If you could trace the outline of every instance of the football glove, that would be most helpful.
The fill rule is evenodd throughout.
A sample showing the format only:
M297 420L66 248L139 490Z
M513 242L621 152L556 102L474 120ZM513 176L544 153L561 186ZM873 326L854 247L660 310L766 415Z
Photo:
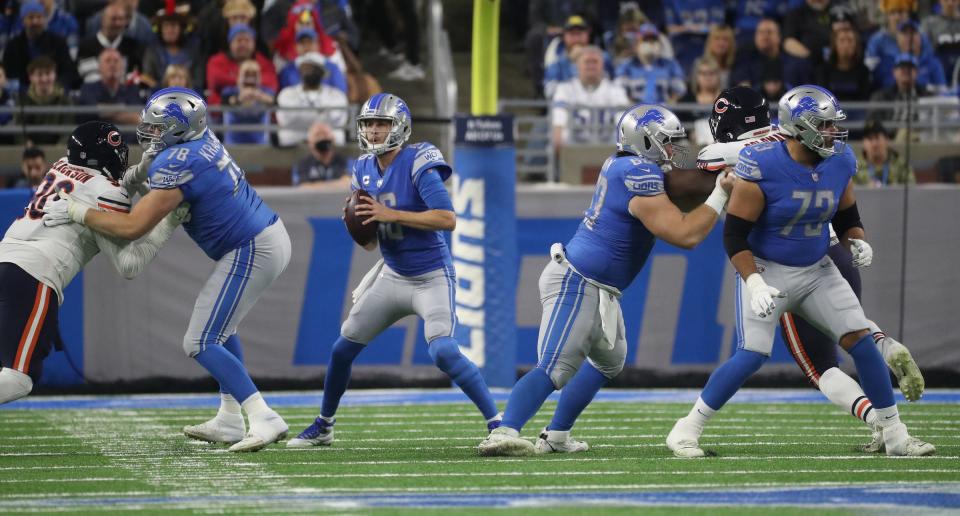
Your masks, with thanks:
M850 238L849 241L851 246L850 249L853 256L852 264L857 268L868 267L872 264L873 256L873 250L870 244L863 240Z
M60 190L57 195L58 199L46 203L43 208L44 213L43 222L45 226L51 227L72 222L82 224L85 216L89 208L74 200L70 194L64 190Z
M135 191L145 195L143 186L146 182L149 169L156 155L144 152L140 162L127 168L120 182L121 186L132 196Z
M183 202L171 212L171 221L175 223L176 225L180 225L190 221L192 217L190 213L190 204L187 202Z
M776 307L774 298L783 298L787 296L775 288L766 284L759 273L754 273L749 276L745 282L750 294L750 302L751 308L756 315L761 318L772 315Z

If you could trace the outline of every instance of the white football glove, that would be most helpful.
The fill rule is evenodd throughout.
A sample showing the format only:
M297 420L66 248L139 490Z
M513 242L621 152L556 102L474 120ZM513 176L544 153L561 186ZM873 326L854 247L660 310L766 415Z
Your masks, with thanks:
M850 249L853 256L852 264L857 268L868 267L872 264L873 256L873 250L870 244L863 240L850 238L849 241L851 245Z
M772 315L776 307L774 298L783 298L787 296L775 288L766 284L759 273L754 273L749 276L745 282L750 294L750 302L751 308L756 315L761 318Z
M147 179L149 168L157 154L144 152L140 162L127 168L120 182L121 186L132 196L136 192L144 193L141 188L145 183Z
M187 202L182 202L178 207L174 209L171 213L172 222L173 222L177 225L183 224L190 221L192 217L190 213L190 204Z
M83 224L84 217L90 208L75 201L69 193L64 190L60 190L57 195L58 199L45 203L43 210L44 213L43 220L44 225L50 227L73 222Z

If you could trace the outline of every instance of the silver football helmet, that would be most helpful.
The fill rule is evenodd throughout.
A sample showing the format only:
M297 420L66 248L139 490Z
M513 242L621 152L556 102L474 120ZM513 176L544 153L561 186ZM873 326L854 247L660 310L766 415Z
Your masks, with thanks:
M846 119L846 115L840 107L837 98L827 90L817 85L802 85L787 91L779 101L778 112L779 124L781 131L800 140L804 145L824 158L828 157L842 151L849 132L840 126L838 122Z
M664 106L651 104L640 104L631 108L622 115L617 126L617 147L619 151L626 152L640 156L660 164L668 163L673 166L678 166L686 151L685 147L679 145L672 140L685 138L686 133L678 117Z
M156 153L170 146L200 138L207 128L206 115L206 104L203 98L193 90L180 87L168 87L160 90L149 98L141 114L141 122L137 129L138 141L146 153Z
M363 151L379 155L401 147L410 137L412 130L412 118L410 110L404 101L398 96L388 93L381 93L375 95L366 101L361 108L356 118L357 126L357 135L359 146ZM364 136L364 122L369 120L386 120L391 122L391 129L385 140L380 143L372 143Z

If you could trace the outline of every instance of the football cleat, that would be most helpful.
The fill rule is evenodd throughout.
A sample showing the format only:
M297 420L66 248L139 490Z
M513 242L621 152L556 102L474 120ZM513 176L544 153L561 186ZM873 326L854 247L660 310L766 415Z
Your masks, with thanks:
M862 446L862 451L866 453L885 453L885 446L882 427L876 426L872 432L872 441Z
M487 423L488 434L497 428L501 426L502 422L502 418L503 414L501 412L489 420Z
M250 416L250 428L243 439L229 448L230 452L255 452L277 441L286 437L289 427L281 417L282 416L271 410L269 412L256 418Z
M234 444L244 439L245 427L244 419L241 413L227 415L226 413L220 412L213 418L201 424L184 426L182 431L187 437L198 440L214 443L219 443Z
M883 349L885 361L897 379L901 392L907 400L912 402L920 399L925 387L925 382L920 370L906 346L890 337L884 337Z
M903 423L898 423L884 429L883 436L887 456L924 456L933 455L936 451L933 445L911 436L908 433L906 427Z
M516 436L511 435L510 429L501 426L493 430L486 439L478 445L478 453L482 456L526 456L534 454L534 445L529 441Z
M286 446L289 448L306 448L316 446L330 446L334 439L334 427L335 419L329 422L318 416L313 423L296 437L287 441Z
M559 453L574 453L587 451L589 448L588 443L570 438L569 431L550 431L546 428L544 428L534 446L536 454Z
M666 446L673 452L676 457L685 458L698 458L707 456L705 451L699 447L698 441L702 430L687 422L686 418L682 418L677 421L666 439Z

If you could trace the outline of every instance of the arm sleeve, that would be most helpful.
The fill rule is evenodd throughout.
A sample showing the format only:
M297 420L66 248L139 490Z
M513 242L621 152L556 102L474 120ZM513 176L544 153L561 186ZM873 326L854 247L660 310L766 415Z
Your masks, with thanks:
M438 173L431 169L422 174L420 180L416 186L421 197L430 210L442 210L453 211L452 201Z
M737 164L734 170L736 177L752 182L759 182L762 178L762 173L752 148L746 147L740 151L738 158Z
M185 185L193 178L193 174L189 167L190 165L187 159L181 160L174 158L180 154L185 148L177 148L167 149L157 157L151 165L148 174L148 181L150 189L168 189L179 188Z
M112 238L95 231L93 233L99 249L103 252L120 275L127 279L132 279L141 273L144 267L152 261L161 247L170 237L178 225L172 212L167 216L146 235L137 241L129 242Z
M728 213L724 222L723 237L725 250L729 258L730 258L743 251L749 251L750 247L747 238L755 223Z

